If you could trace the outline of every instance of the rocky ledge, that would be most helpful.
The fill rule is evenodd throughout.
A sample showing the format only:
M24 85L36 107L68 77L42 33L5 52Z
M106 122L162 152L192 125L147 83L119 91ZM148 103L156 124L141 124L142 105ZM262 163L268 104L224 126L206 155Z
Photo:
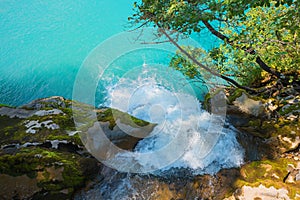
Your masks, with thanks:
M214 175L191 176L188 172L181 171L177 176L169 178L156 177L152 175L147 176L132 174L122 174L104 166L88 153L83 144L80 136L96 134L97 129L95 124L99 123L109 139L113 143L123 149L132 150L141 138L128 135L128 131L132 131L136 136L146 136L154 126L148 123L116 110L107 108L95 109L90 106L58 97L53 97L34 101L21 107L15 108L7 106L0 106L0 188L0 199L83 199L105 197L110 197L110 194L100 193L98 186L106 182L113 187L119 184L121 178L127 177L135 187L137 192L152 199L225 199L229 200L240 199L300 199L300 120L299 116L300 102L300 95L294 92L290 94L286 91L274 97L261 97L251 95L242 90L232 90L226 91L227 107L227 120L237 128L239 142L245 149L245 164L237 169L225 169ZM209 110L210 99L220 91L207 96L204 106ZM148 126L144 132L138 128Z
M95 115L94 123L98 122L102 128L106 130L107 136L113 143L123 149L132 150L140 138L131 136L123 132L116 124L118 122L129 128L136 130L141 126L149 125L148 123L116 110L106 108L100 109L95 109L90 106L59 97L49 97L51 98L39 99L20 107L0 106L0 199L71 199L76 190L83 187L97 175L103 166L92 156L87 152L80 137L86 133L93 134L92 126L86 127L75 126L74 119L82 114L90 113ZM89 115L84 120L90 120ZM149 133L154 126L151 125L149 131Z
M234 183L230 183L233 189L224 196L227 200L242 199L265 199L300 199L300 98L300 94L291 88L285 88L273 95L268 96L258 95L252 95L241 89L234 89L225 91L227 104L227 120L237 128L238 132L238 140L245 150L245 156L246 162L239 170L239 174L235 179ZM209 109L211 99L221 91L217 91L207 96L204 106Z

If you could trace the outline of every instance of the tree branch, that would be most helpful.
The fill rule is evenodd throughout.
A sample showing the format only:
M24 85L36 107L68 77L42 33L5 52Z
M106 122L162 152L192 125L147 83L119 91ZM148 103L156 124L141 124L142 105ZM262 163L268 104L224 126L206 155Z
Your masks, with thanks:
M276 76L277 78L281 79L284 77L281 73L276 71L271 68L261 59L259 55L258 56L256 52L254 49L248 48L244 48L246 49L242 49L247 53L248 53L252 55L256 55L257 56L255 61L261 68L262 69L267 72L271 74ZM234 45L232 41L229 38L218 31L213 27L212 26L208 21L204 20L202 20L203 23L210 32L217 37L225 42L229 43L232 47Z
M254 92L256 92L256 90L250 88L245 86L243 86L238 83L234 80L219 73L213 70L202 64L190 54L186 51L170 36L163 28L159 28L159 32L160 30L169 40L173 45L177 47L180 51L181 52L186 56L193 62L201 68L205 70L213 75L217 77L219 77L231 84L239 88L244 89L247 91Z

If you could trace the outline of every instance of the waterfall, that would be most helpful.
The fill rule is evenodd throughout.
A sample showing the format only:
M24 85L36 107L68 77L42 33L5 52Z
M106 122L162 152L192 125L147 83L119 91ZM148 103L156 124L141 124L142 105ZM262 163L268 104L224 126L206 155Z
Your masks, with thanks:
M213 174L224 168L239 167L243 162L243 149L236 140L234 128L228 125L224 126L224 120L219 116L209 113L201 108L201 105L193 93L191 89L184 84L185 79L178 72L169 69L164 66L144 63L141 67L135 68L124 75L114 83L110 81L106 81L107 97L105 102L102 106L111 107L128 113L140 119L157 124L151 134L139 142L133 152L122 152L117 154L114 159L110 160L108 163L119 166L122 171L128 171L147 172L157 174L163 174L167 171L173 169L189 169L194 174L202 174L206 173ZM131 165L127 163L136 163Z

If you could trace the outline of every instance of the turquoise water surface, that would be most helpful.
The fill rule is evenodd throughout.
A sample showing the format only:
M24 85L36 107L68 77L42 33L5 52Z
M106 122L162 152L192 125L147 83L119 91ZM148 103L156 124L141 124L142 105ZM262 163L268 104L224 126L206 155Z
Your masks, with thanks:
M73 82L77 72L81 64L90 51L101 42L113 35L128 29L127 18L132 12L132 8L133 0L120 0L116 1L104 0L91 0L87 1L75 0L53 0L49 1L33 0L1 0L0 5L0 41L1 45L0 52L1 57L0 62L0 103L15 105L20 105L28 102L33 99L55 95L59 95L68 98L72 97Z
M73 84L77 73L83 61L96 46L110 37L116 34L130 29L127 19L133 12L132 7L134 0L119 0L115 1L107 0L91 0L87 1L75 0L53 0L49 1L33 0L0 0L0 41L1 45L0 52L1 57L0 62L0 103L12 105L21 105L35 99L45 97L56 95L68 98L72 98ZM201 45L209 49L213 44L212 40L204 36L205 40L201 39ZM143 59L139 59L140 65L143 64ZM109 52L114 49L108 49Z

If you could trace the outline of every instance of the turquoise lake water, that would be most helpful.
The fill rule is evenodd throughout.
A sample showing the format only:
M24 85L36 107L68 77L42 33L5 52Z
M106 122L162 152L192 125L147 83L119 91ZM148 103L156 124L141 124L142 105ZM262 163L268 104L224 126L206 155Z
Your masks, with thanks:
M126 30L127 17L131 14L131 10L133 1L118 0L120 1L100 0L83 1L79 0L55 0L47 1L33 0L29 1L14 0L0 1L0 40L1 46L0 53L1 57L0 64L0 103L4 103L14 105L19 105L40 97L44 97L54 95L60 95L71 99L73 83L77 72L82 62L89 52L101 42L116 33Z
M0 41L1 45L0 52L1 57L0 62L0 103L12 105L21 105L35 99L45 97L56 95L63 96L67 98L72 98L73 83L79 68L89 52L99 44L111 36L124 31L129 30L128 26L127 17L132 14L132 7L134 0L119 0L115 1L105 0L91 0L87 1L75 0L53 0L49 1L33 0L29 1L13 0L1 0L0 5ZM208 48L211 46L211 41L207 39L201 43Z

